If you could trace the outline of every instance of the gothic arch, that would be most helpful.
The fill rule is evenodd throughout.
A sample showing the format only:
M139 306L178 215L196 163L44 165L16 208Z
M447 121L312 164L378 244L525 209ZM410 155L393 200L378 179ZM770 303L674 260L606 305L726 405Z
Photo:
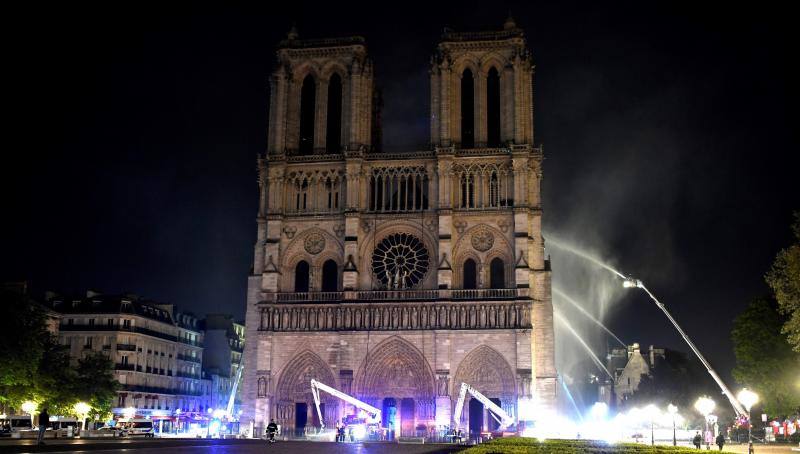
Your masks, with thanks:
M380 343L370 351L360 367L356 382L357 395L377 402L384 397L426 399L431 399L435 397L434 376L429 364L422 353L413 344L398 336L393 336Z
M507 59L496 53L490 53L482 57L480 63L480 70L483 77L487 76L491 68L494 67L498 73L501 79L503 75L503 68L507 65L508 61Z
M487 258L490 259L498 256L508 263L513 263L513 250L506 236L496 228L487 224L477 224L467 229L456 242L453 248L453 253L454 261L459 262L463 261L461 257L467 258L469 254L475 254L482 258L480 262L488 263ZM493 239L493 243L490 249L480 252L474 250L471 240L472 234L482 230L490 233Z
M337 386L334 375L329 366L316 354L309 350L305 350L297 354L293 358L282 370L276 388L276 398L284 402L313 402L310 385L310 379L315 379L333 387Z
M318 67L314 64L310 62L304 62L293 69L292 73L293 79L295 83L301 84L307 75L311 75L316 83L318 84L320 80L320 71Z
M513 399L516 391L515 377L511 367L504 357L496 350L486 345L480 345L469 352L459 364L452 383L451 395L457 397L462 382L467 383L489 398L500 398L504 400Z
M473 250L468 250L462 252L456 257L451 265L454 269L454 281L456 284L456 288L464 289L464 264L468 259L472 259L476 265L476 288L480 288L481 279L480 274L482 266L481 258L478 253Z
M312 267L319 266L326 260L332 258L338 263L342 263L343 247L339 239L327 232L317 227L311 227L296 235L293 239L287 246L284 253L281 267L283 280L282 287L284 291L292 291L294 283L294 269L298 262L305 259ZM312 233L321 236L324 240L324 248L316 254L312 254L306 250L305 241ZM314 278L312 277L311 281L313 286Z
M320 71L320 76L322 80L328 81L333 74L338 74L342 81L343 87L349 79L346 75L348 75L348 71L342 63L338 61L332 60L325 64Z
M473 77L477 77L479 73L480 65L479 61L475 57L471 55L464 55L455 61L452 66L452 73L456 75L459 78L459 80L465 69L470 69L473 75Z

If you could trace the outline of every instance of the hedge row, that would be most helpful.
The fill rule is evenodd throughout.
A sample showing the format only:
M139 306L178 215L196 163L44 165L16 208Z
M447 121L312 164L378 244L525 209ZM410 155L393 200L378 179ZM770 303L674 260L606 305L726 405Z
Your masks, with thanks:
M503 453L520 454L524 453L573 454L579 453L600 454L698 454L698 450L684 447L678 447L629 443L610 443L594 440L548 440L541 442L532 438L509 437L497 439L470 448L461 452L465 454L480 454Z

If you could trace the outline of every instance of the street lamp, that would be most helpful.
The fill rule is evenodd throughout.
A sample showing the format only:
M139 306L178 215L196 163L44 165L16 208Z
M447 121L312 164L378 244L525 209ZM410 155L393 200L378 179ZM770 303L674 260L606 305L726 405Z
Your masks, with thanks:
M676 437L676 425L675 416L677 412L678 408L674 404L670 403L667 408L668 411L672 418L673 432L673 446L677 446Z
M747 411L748 423L748 453L752 454L754 451L752 440L752 420L750 417L750 411L752 406L757 403L759 398L757 394L751 391L744 387L739 393L737 397L740 402L744 405Z
M87 415L91 409L91 408L87 403L83 402L79 402L74 405L74 410L77 415L81 418L81 431L85 430L85 423Z
M704 435L704 439L707 439L708 435L710 419L712 413L715 407L715 402L709 397L704 396L699 398L696 402L694 406L697 411L704 416L706 425Z
M29 414L29 415L31 419L31 425L33 425L33 421L34 415L37 409L37 405L35 402L31 401L25 401L21 406L22 411ZM44 423L47 424L47 422Z
M653 403L644 408L646 414L650 421L651 425L651 446L654 446L654 420L658 417L659 411L657 407Z

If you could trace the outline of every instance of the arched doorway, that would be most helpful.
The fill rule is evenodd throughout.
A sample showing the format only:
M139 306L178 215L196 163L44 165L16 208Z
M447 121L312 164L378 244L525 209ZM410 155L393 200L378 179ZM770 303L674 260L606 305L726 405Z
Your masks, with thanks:
M486 345L480 345L470 351L458 365L454 378L456 394L452 398L457 399L457 390L461 383L466 383L473 387L502 408L507 411L516 413L514 406L517 400L515 376L509 364L502 355L492 348ZM465 404L464 412L460 416L461 425L470 428L471 437L481 430L497 428L497 424L490 422L495 420L487 413L483 405L475 399L471 397L469 404Z
M475 261L470 258L464 262L463 269L463 289L477 289L477 278L476 280L477 273L477 269Z
M333 260L328 260L324 262L322 269L322 292L334 292L338 290L338 267L337 263Z
M490 288L495 289L500 289L505 288L505 267L504 263L502 259L495 257L490 263Z
M394 427L396 436L414 436L417 425L433 425L435 413L434 377L431 368L422 354L414 345L398 336L393 336L372 349L362 364L355 383L356 397L383 408L388 413L384 418L384 426L388 427L390 416L394 412Z
M275 408L276 422L284 427L284 433L301 436L305 433L306 429L317 428L321 426L311 391L310 384L312 378L334 387L337 386L334 376L327 364L317 354L307 350L296 355L284 368L280 375L276 388L275 398L276 402ZM320 405L326 427L332 427L338 415L338 409L336 400L326 396L324 403Z
M310 268L308 262L304 261L298 262L295 268L294 292L309 292Z

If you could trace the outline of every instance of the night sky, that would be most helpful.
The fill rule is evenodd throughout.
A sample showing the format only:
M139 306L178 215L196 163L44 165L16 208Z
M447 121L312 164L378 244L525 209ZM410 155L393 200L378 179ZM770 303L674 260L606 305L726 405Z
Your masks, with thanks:
M246 280L252 261L257 203L255 158L266 146L268 79L274 60L274 47L295 21L302 38L364 34L384 97L384 149L396 151L428 148L429 59L444 25L459 30L500 29L509 11L525 30L537 67L535 81L536 140L545 150L543 191L546 233L584 245L627 273L638 275L667 305L726 377L734 363L729 334L732 319L751 298L768 291L762 279L777 251L790 243L791 210L799 209L797 120L796 25L788 12L758 4L735 10L732 3L680 2L505 3L451 4L397 2L347 3L347 9L296 2L210 7L110 2L100 7L71 2L55 9L42 5L35 10L6 12L8 50L5 91L12 100L11 138L3 153L2 175L4 216L0 281L28 279L35 288L82 293L89 288L111 293L132 292L196 311L244 314ZM685 349L661 313L640 294L630 293L606 312L606 320L623 340Z

